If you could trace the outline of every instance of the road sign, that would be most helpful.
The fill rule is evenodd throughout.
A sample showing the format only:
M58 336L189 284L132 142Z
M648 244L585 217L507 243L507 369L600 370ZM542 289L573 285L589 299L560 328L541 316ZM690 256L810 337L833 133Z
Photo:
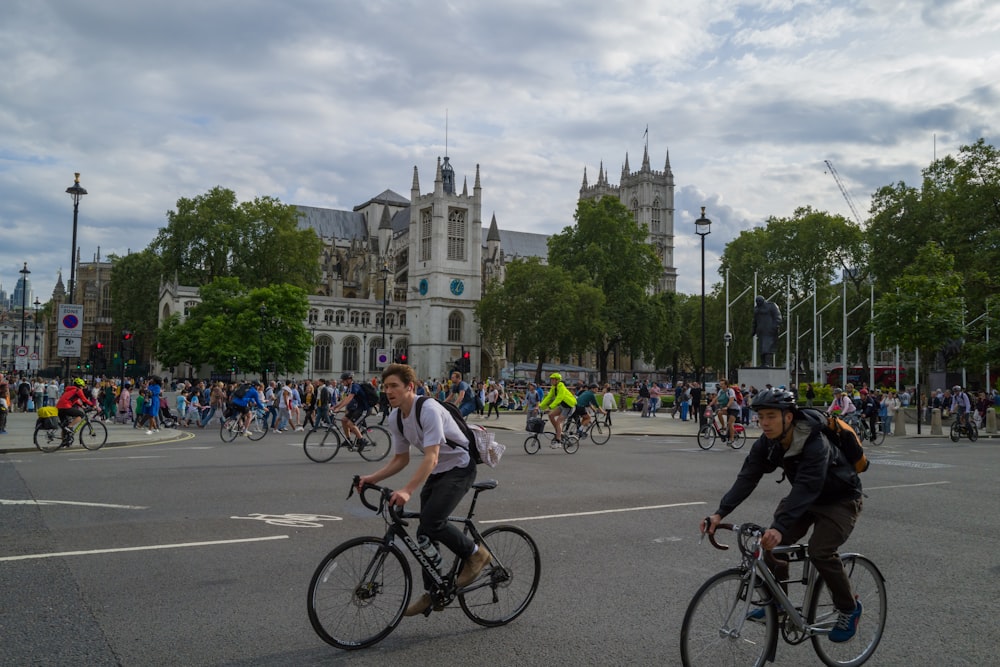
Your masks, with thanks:
M60 336L58 339L58 356L63 357L77 358L81 356L82 344L82 337Z
M379 368L384 368L389 362L387 350L379 347L376 351L376 366Z
M28 348L25 346L17 346L16 348L15 355L18 357L26 357L28 354Z

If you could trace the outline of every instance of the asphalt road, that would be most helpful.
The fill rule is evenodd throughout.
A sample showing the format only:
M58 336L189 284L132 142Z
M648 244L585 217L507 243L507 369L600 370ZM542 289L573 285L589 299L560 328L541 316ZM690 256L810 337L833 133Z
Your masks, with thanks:
M380 645L358 652L344 653L319 641L309 625L305 606L308 581L321 558L338 543L355 536L383 532L380 520L346 495L351 477L377 467L344 450L329 464L310 463L302 453L300 437L272 434L259 443L222 443L214 432L199 432L194 439L176 443L44 454L28 452L0 456L0 665L381 665L391 664L678 665L680 623L691 595L710 574L736 563L736 557L698 542L697 526L730 484L745 454L718 448L703 453L690 437L615 437L602 448L586 442L575 456L546 448L531 457L521 448L524 434L498 432L509 449L498 470L480 467L480 478L495 477L501 486L482 495L477 519L515 523L530 532L541 550L543 576L532 606L508 627L487 630L470 622L457 606L425 618L406 619ZM872 452L873 466L865 475L866 508L848 547L871 557L886 574L890 611L883 641L870 665L995 665L1000 633L996 621L1000 543L995 527L1000 446L984 440L974 444L900 438ZM730 518L763 523L789 487L772 477ZM809 643L797 646L779 645L777 665L818 664Z

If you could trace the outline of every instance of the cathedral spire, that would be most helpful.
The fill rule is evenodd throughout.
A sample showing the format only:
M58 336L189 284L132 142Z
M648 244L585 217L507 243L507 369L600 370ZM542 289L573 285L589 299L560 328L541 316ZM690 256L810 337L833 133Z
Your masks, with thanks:
M647 172L651 171L648 151L648 144L644 149L644 153L642 165L642 172Z
M501 241L499 233L496 218L494 211L492 218L489 228L487 238L487 242L494 241Z
M581 189L585 189L588 187L588 183L587 170L585 166L583 174L583 179Z
M630 171L630 169L628 153L626 151L626 155L625 162L623 168L623 176L628 175Z
M413 173L413 178L411 188L412 192L413 191L419 192L419 187L418 170L417 166L414 166Z
M665 173L670 174L671 172L670 160L669 153L669 149L667 149L666 156L665 165L664 169Z
M478 162L476 166L476 171L474 183L474 191L478 191L481 190L480 173L480 167Z
M463 189L462 194L463 198L468 196L467 177L463 177Z

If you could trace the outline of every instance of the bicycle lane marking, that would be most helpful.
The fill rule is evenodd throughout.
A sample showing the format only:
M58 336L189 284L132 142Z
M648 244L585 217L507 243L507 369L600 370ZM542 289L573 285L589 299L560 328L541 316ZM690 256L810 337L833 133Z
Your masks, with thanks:
M48 558L132 552L152 550L174 549L224 545L285 539L289 539L288 535L200 542L152 545L65 552L59 552L0 557L1 562Z
M504 519L477 521L481 524L491 524L508 522L541 520L561 518L567 518L598 515L615 513L639 511L672 508L694 506L708 504L704 501L647 506L630 507L572 513L545 515L541 515L529 517L520 517Z

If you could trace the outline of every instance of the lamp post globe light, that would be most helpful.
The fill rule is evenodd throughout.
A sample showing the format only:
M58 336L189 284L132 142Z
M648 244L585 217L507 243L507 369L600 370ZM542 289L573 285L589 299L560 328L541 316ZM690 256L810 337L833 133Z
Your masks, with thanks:
M66 193L70 194L73 201L73 219L72 234L71 263L69 287L69 298L68 303L72 304L75 303L75 280L78 214L78 210L80 199L89 192L80 185L80 173L76 171L74 184L66 189ZM69 358L67 357L65 361L65 371L64 375L68 378L69 374Z
M702 390L702 396L707 398L705 382L706 354L706 321L705 298L705 237L710 234L711 220L705 216L705 207L701 206L701 217L695 221L696 232L701 238L701 364L699 376L699 380ZM703 411L699 408L699 414L703 416Z

